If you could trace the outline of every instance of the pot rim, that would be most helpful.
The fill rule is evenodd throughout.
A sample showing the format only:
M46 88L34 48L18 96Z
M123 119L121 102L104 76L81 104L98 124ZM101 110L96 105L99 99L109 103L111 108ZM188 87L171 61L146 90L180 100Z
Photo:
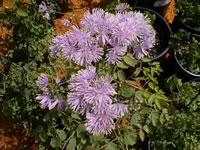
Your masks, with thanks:
M136 10L134 9L138 10L136 9L140 10L149 11L151 13L155 14L157 18L158 16L160 19L161 20L162 20L165 25L167 30L168 30L169 34L169 37L173 35L172 29L171 28L168 22L157 12L151 9L143 7L137 6L133 9ZM169 46L167 46L160 54L150 60L153 61L154 61L160 58L165 54L166 54L169 49Z
M176 55L176 51L174 51L174 56L177 63L182 70L188 74L192 76L200 78L200 74L198 75L199 74L195 74L187 70L180 64L178 59Z

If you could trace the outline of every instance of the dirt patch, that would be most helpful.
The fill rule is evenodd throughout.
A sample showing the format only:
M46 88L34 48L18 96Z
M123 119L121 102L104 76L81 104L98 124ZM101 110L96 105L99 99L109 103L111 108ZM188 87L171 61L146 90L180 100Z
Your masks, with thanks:
M13 123L13 122L10 118L12 117L9 117L5 116L2 112L1 105L0 108L0 149L3 150L36 150L37 148L33 141L33 140L30 136L30 132L27 130L23 128L23 126L17 123Z
M62 10L65 14L59 18L54 20L56 34L62 34L69 30L71 27L64 26L61 22L61 20L65 19L69 19L69 17L74 16L76 17L72 17L72 25L77 25L77 23L79 23L83 16L86 11L90 10L95 7L103 7L113 1L111 0L71 0L72 4L66 4L66 3L61 6ZM73 6L73 11L72 9Z

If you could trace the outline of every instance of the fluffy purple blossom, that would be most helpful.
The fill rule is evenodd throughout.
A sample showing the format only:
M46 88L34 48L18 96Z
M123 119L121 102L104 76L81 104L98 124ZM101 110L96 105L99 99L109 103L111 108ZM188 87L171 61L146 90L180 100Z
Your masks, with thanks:
M55 37L52 39L52 43L50 47L50 51L51 49L50 54L53 58L54 56L55 58L56 54L60 53L66 57L69 56L71 51L69 50L71 50L68 40L67 36L65 34L63 35L59 35Z
M98 77L96 71L95 67L90 67L90 68L83 70L80 71L76 74L72 76L69 82L69 88L71 92L68 95L68 99L67 101L73 110L78 111L83 115L86 114L87 122L85 125L87 130L92 133L95 134L105 133L106 134L110 133L113 128L114 130L115 124L114 119L117 119L123 115L127 110L126 105L121 104L119 103L113 104L113 97L116 93L117 94L112 83L112 81L111 77L107 76Z
M36 82L36 83L40 90L43 90L47 88L48 84L48 76L46 74L42 73L38 78Z
M52 11L55 7L53 3L47 1L47 3L44 1L43 0L39 6L39 10L38 11L39 13L43 13L43 18L46 18L48 21L50 18L50 13L52 13Z
M61 82L61 78L56 77L55 82L57 83L55 84L60 84Z
M46 95L43 95L39 94L36 98L36 100L39 100L41 105L41 108L44 109L47 107L49 107L51 105L51 101L52 101L50 97Z
M92 64L92 62L96 62L101 59L104 53L102 48L98 45L94 37L92 37L90 33L84 31L79 29L74 26L73 26L71 31L70 31L63 35L56 36L52 41L52 43L50 47L51 51L51 56L55 56L56 54L60 52L62 56L71 59L76 63L82 66L88 66Z
M41 13L46 12L48 8L47 7L46 3L45 3L43 0L39 6L39 8L38 12Z
M102 77L97 79L93 81L93 85L89 87L85 95L85 101L90 104L95 105L101 105L101 103L104 104L111 104L112 102L112 100L111 96L113 96L117 93L116 92L113 87L112 84L111 85L112 79L108 76L104 76L106 77Z
M63 99L53 99L49 106L49 110L50 110L54 108L58 109L56 110L61 110L62 108L66 106L67 102Z
M96 105L93 107L94 111L93 113L87 113L86 115L86 119L87 117L88 121L85 125L87 130L92 133L95 134L99 134L103 133L108 134L115 128L115 124L114 119L116 119L124 115L127 111L127 106L123 104L119 103L117 104L110 104L102 107L98 105ZM100 108L102 109L99 109ZM98 110L100 111L97 111Z
M90 67L87 69L78 71L78 73L73 75L72 76L69 81L70 85L69 83L69 88L76 91L78 90L81 91L79 90L83 91L89 87L90 82L94 80L94 78L95 80L97 75L96 70L96 68L92 67Z
M43 16L44 19L45 17L48 21L50 18L50 16L48 12L46 12Z
M88 120L89 121L85 124L87 131L89 131L91 133L95 134L99 134L103 133L108 134L115 128L115 124L113 119L112 117L107 115L101 114L100 115L91 113L87 113L86 117Z
M55 99L51 97L53 97L52 94L54 90L49 87L48 88L49 80L47 75L43 73L43 74L40 75L37 80L36 83L40 90L42 90L43 94L38 94L36 98L36 100L39 100L41 105L41 108L45 109L46 108L50 109L48 110L55 108L59 110L63 108L65 105L66 107L67 102L63 99ZM56 84L59 84L61 80L62 79L56 78L55 80Z
M129 4L125 3L120 3L122 4L117 5L115 9L119 11L124 11L130 8Z
M136 33L138 36L139 37L138 40L132 42L132 44L131 44L133 48L134 52L136 58L141 58L149 54L148 50L150 50L154 45L155 41L155 37L156 33L154 29L150 24L150 19L146 16L143 14L139 12L135 13L134 12L134 17L137 21L137 31Z
M97 74L96 73L96 69L93 67L91 67L85 70L80 70L77 74L73 75L69 81L69 88L71 91L68 96L68 104L70 104L72 109L76 111L78 110L79 111L82 113L85 113L88 108L87 108L88 106L84 100L85 94L87 90L89 87L91 81L95 79Z
M106 13L105 13L103 9L97 9L97 8L92 10L92 13L89 12L89 11L84 14L84 18L82 19L81 24L85 31L92 33L90 34L97 37L96 38L99 44L103 44L104 46L109 40L109 36L112 32L112 28L117 24L117 20L114 18L116 18L114 14Z
M84 101L84 94L80 93L80 95L78 91L77 92L73 92L68 94L68 98L67 102L71 107L73 110L78 111L82 114L85 114L88 109L89 109L89 105Z
M106 56L107 61L111 64L115 64L119 62L124 54L127 52L127 46L115 46L115 47L108 49L108 52Z
M53 99L49 97L51 96L39 94L36 98L36 100L39 100L41 105L42 110L43 109L48 108L50 110L54 108L56 108L58 110L62 109L65 105L66 107L67 102L63 99Z
M71 24L71 23L68 19L65 19L61 20L61 23L66 26L70 26Z

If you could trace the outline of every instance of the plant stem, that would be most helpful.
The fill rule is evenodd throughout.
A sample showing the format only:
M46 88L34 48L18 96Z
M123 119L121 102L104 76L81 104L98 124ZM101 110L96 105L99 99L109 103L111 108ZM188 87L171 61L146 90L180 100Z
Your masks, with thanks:
M69 0L72 10L73 14L75 18L76 24L77 24L79 28L81 28L78 20L75 14L74 7L74 5L71 0Z
M122 150L126 150L125 149L118 136L115 130L113 131L117 139L121 146Z
M65 147L69 140L74 136L75 132L75 130L70 137L66 140L62 148L62 150L64 150Z
M108 143L105 144L98 149L98 150L102 150L107 144ZM114 139L109 142L113 142L117 140L117 138Z
M195 97L184 107L189 108L189 104L190 106L194 100L199 96L200 92L200 89L197 94L196 93Z

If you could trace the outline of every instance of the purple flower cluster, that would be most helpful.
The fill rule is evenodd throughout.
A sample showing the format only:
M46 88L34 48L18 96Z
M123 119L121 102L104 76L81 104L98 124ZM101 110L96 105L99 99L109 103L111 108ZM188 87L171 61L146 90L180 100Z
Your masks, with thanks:
M36 83L39 88L43 93L44 94L38 94L36 98L36 99L40 101L41 107L42 108L44 109L48 107L49 109L50 110L54 108L58 109L59 110L61 109L67 104L65 100L61 98L53 99L52 96L53 90L49 88L48 87L49 82L48 80L48 76L45 74L41 74L38 78L36 82ZM59 84L60 83L60 79L56 78L55 81L56 84Z
M38 12L40 13L44 13L43 16L43 18L45 18L49 20L50 18L50 14L49 14L55 7L53 3L49 2L48 3L50 4L48 4L44 1L43 0L39 6L39 8Z
M67 32L66 34L57 36L53 39L51 47L51 53L53 57L57 52L61 52L61 56L62 55L73 60L78 64L84 66L89 66L93 63L105 58L109 63L114 64L118 63L123 55L127 52L127 48L130 47L133 49L133 55L138 58L146 56L151 48L154 46L155 40L155 31L151 25L149 19L143 14L139 12L135 12L119 11L115 14L113 14L106 12L102 9L97 8L92 10L92 12L86 12L81 22L82 29L79 29L74 26L71 31ZM130 7L126 4L122 4L116 7L117 10L124 10ZM107 47L103 51L103 47Z
M107 134L111 132L111 130L115 128L115 124L114 119L117 119L122 116L127 112L127 106L121 103L113 103L113 97L116 93L116 92L112 84L111 85L112 80L109 76L105 76L99 77L98 76L94 67L89 67L88 69L82 70L81 70L76 74L72 76L69 82L69 88L71 91L68 96L68 100L67 101L70 105L73 110L79 111L82 115L86 114L87 122L85 125L87 130L92 133L94 134L98 134L103 133Z
M92 62L96 62L100 60L102 58L104 51L103 53L103 48L100 47L97 43L94 37L92 37L90 33L86 32L83 30L78 29L77 27L73 26L71 31L66 33L67 34L57 36L52 40L52 44L50 48L51 50L51 56L55 56L58 52L62 53L60 54L65 57L73 60L78 64L82 66L88 66L92 65Z
M130 8L129 4L125 3L120 3L122 4L117 5L115 9L118 11L124 11Z

